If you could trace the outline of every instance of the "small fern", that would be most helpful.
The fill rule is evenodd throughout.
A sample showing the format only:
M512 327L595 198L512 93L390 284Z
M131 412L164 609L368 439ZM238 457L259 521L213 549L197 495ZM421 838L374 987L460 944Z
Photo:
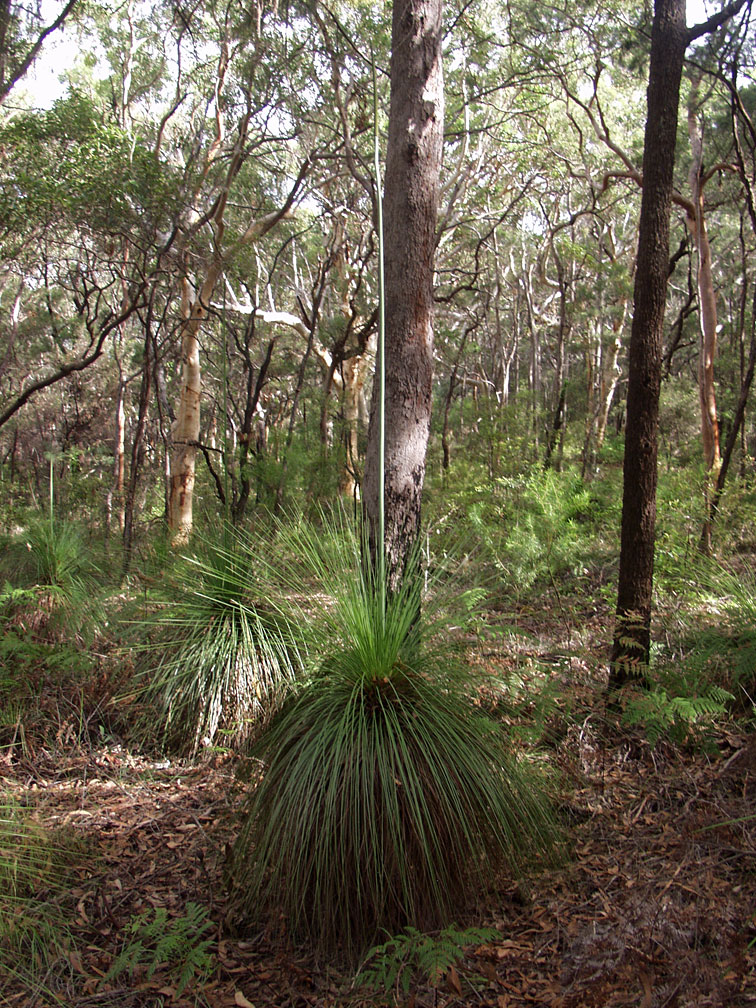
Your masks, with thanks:
M165 908L156 908L152 915L147 911L134 916L126 927L128 937L106 976L106 982L128 973L130 979L139 968L146 968L146 978L150 979L161 966L169 966L176 979L176 995L180 995L195 977L203 978L212 970L213 958L209 950L213 944L213 939L204 936L213 924L207 919L208 909L191 902L186 907L185 916L170 921Z
M435 935L425 934L413 927L407 927L403 933L392 937L382 944L374 947L369 951L355 979L356 984L376 992L382 991L387 993L392 990L408 997L413 978L426 981L435 987L447 972L461 961L468 947L492 941L499 937L498 932L490 928L471 928L463 930L451 925Z
M707 722L725 713L727 704L733 697L731 693L720 687L713 685L708 687L703 695L693 696L671 695L664 689L638 691L627 696L622 719L628 726L642 726L650 744L655 747L662 737L667 737L678 743L689 741L691 733L706 735Z

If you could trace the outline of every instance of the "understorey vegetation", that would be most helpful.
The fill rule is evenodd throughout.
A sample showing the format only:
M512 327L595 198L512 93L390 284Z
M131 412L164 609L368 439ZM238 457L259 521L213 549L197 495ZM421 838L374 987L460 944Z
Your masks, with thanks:
M544 5L431 0L220 3L8 3L0 4L0 996L8 1008L383 1008L626 1008L753 1008L756 985L756 480L752 384L756 361L756 55L752 0L732 0L705 14L679 0ZM61 74L47 85L46 58Z

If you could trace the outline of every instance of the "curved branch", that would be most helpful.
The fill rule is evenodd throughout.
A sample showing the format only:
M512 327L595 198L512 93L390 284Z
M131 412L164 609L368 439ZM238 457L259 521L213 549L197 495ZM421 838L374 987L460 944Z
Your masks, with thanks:
M22 62L6 81L3 74L0 80L0 104L2 104L18 81L25 75L37 57L46 38L60 27L76 5L79 0L68 0L63 9L54 22L42 30Z
M687 34L688 44L697 39L718 29L738 13L743 7L747 0L734 0L720 11L713 15L706 21L689 29Z
M122 325L139 306L136 299L123 310L116 315L112 315L101 325L97 340L89 353L75 361L62 365L55 371L35 381L29 382L26 386L10 403L0 415L0 428L23 407L34 394L57 383L71 374L84 370L97 360L102 355L107 337L111 331Z

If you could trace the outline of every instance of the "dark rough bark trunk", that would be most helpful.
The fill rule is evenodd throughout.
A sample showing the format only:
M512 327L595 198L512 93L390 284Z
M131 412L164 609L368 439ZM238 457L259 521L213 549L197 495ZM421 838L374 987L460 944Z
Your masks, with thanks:
M160 358L159 347L153 334L151 345L153 361L153 379L155 387L159 433L163 448L164 502L164 517L167 525L169 514L170 472L170 461L172 450L172 436L171 431L175 416L168 398L164 366Z
M569 334L570 324L568 318L567 293L568 283L562 261L555 248L552 248L552 254L556 264L559 288L559 302L560 306L557 353L557 366L554 385L556 405L550 430L546 434L546 449L543 466L546 471L553 466L557 472L561 471L561 464L564 430L566 418L566 342ZM557 454L556 465L552 461L555 448L560 445L560 450Z
M390 110L384 196L386 314L385 493L386 558L390 586L397 586L420 528L421 502L431 410L433 355L433 271L439 175L443 136L443 84L441 54L442 0L395 0L393 8ZM377 541L380 479L377 387L375 383L369 428L365 478L365 505L374 556Z
M643 168L643 186L634 295L634 311L630 341L621 546L616 624L609 686L617 688L630 679L643 678L649 661L651 606L654 560L657 471L657 427L662 356L661 352L669 261L669 229L680 84L684 54L688 43L685 0L656 0L651 46Z
M442 466L445 478L448 473L450 462L450 449L451 435L449 422L451 406L455 390L459 382L458 377L459 367L467 340L476 327L476 322L468 326L465 330L456 354L445 400L442 430L442 445L443 455Z
M269 340L264 360L256 374L249 353L249 337L254 330L254 321L251 321L245 336L246 400L242 426L239 436L238 465L238 478L234 475L236 470L232 466L232 522L238 526L244 516L251 488L251 458L258 454L258 438L253 442L253 427L257 418L257 409L266 380L277 338Z

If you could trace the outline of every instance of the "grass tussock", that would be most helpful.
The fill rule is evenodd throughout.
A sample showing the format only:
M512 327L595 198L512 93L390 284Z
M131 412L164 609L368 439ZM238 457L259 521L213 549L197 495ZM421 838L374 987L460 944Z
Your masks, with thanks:
M317 534L301 526L292 545L322 583L308 599L311 618L298 624L312 628L307 652L318 657L309 681L276 714L252 750L265 769L247 801L230 871L239 916L258 920L283 914L291 934L325 953L341 948L352 960L387 932L392 934L409 925L426 930L447 924L503 868L523 872L536 853L551 850L556 833L540 778L532 767L515 759L503 727L486 716L469 694L471 670L463 663L454 632L464 614L441 602L440 591L420 602L421 576L416 562L408 572L400 591L387 598L361 562L360 543L342 527Z
M195 752L200 748L215 745L221 735L226 744L241 744L254 733L292 683L297 670L297 657L284 624L265 597L266 591L255 573L260 565L252 542L227 529L220 543L205 541L196 555L187 557L176 575L173 596L160 616L145 627L154 642L146 647L145 698L162 710L168 744Z

